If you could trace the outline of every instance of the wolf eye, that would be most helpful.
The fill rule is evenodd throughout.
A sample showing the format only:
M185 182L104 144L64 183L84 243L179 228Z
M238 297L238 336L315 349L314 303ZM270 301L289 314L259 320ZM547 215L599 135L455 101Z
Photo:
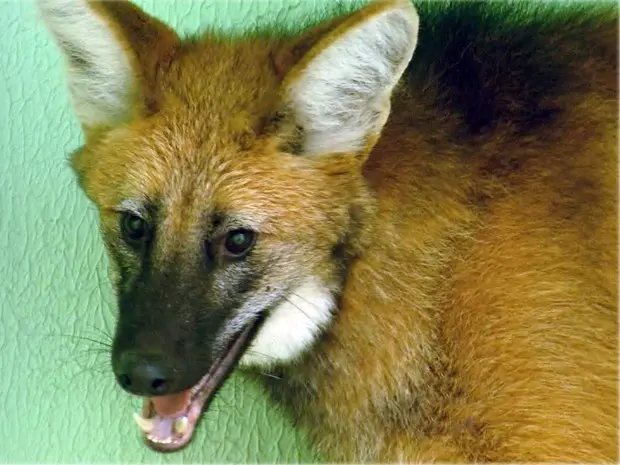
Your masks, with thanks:
M147 237L148 227L146 221L140 217L130 213L125 213L121 218L121 229L124 237L128 242L135 243L143 240Z
M224 243L224 247L228 255L235 258L239 258L248 253L254 244L256 235L253 231L243 229L240 229L229 232L227 235Z

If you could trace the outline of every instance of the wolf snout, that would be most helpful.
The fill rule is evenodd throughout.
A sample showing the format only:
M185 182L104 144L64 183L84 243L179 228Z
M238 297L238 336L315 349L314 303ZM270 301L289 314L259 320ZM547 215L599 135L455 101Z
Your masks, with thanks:
M170 360L162 354L142 352L133 350L129 350L122 353L118 358L118 362L114 368L117 381L123 389L133 394L147 397L152 396L159 396L172 393L179 381L175 379L173 366Z

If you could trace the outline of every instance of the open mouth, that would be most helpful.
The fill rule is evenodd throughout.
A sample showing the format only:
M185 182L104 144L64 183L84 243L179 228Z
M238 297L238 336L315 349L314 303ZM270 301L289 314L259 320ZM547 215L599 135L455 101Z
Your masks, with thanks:
M206 408L235 366L260 325L263 318L259 318L247 326L234 340L227 351L214 363L208 373L193 387L180 393L144 399L142 413L134 413L134 419L142 431L146 444L157 451L168 452L179 450L189 443L202 413Z

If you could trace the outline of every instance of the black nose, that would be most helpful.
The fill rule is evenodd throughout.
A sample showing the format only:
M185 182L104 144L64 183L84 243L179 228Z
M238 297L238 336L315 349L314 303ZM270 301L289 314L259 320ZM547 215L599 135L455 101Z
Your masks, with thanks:
M120 355L118 363L115 370L118 383L123 389L135 395L148 396L164 395L173 389L173 369L163 356L132 351L126 351Z

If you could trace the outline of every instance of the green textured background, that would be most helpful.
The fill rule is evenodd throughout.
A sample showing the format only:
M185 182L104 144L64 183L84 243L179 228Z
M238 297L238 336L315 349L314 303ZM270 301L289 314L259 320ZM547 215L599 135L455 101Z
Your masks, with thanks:
M316 460L301 432L295 431L257 388L236 376L227 384L200 427L192 446L179 453L165 455L154 453L143 446L131 416L140 403L121 392L113 380L107 353L85 338L105 340L100 331L113 332L115 305L107 278L106 260L98 233L95 211L78 189L66 161L66 155L82 143L79 126L70 108L59 51L39 22L33 1L0 1L0 342L0 462L82 462L168 463L175 462L306 462ZM334 0L241 0L233 1L143 0L136 3L175 27L182 34L194 32L207 25L230 31L276 23L294 28L329 14L327 5L334 6Z

